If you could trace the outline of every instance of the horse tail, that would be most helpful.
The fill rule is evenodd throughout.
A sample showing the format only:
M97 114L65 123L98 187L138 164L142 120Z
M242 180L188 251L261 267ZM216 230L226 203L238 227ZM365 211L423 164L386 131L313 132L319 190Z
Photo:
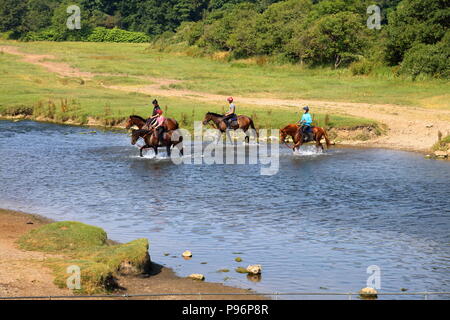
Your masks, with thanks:
M327 134L327 133L325 129L323 129L324 137L326 141L327 148L329 148L331 144L331 143Z
M255 131L256 135L256 136L259 140L259 134L255 127L253 120L250 118L249 117L250 121L250 127Z

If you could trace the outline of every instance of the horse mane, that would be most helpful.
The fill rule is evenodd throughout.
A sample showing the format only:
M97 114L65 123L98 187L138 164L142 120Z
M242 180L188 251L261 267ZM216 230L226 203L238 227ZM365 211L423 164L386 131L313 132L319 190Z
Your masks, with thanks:
M206 114L218 117L223 117L223 115L221 114L216 113L212 112L209 112Z
M138 115L131 115L130 118L137 118L145 122L146 120L142 117Z

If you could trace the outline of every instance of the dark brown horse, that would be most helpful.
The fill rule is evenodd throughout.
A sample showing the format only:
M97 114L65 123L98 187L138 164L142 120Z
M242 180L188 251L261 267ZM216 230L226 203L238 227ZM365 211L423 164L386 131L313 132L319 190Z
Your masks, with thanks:
M249 136L247 132L250 128L254 132L257 138L259 138L258 132L257 132L252 119L249 116L241 115L237 116L237 121L233 121L229 129L234 130L242 129L246 135L245 140L248 144L249 141ZM223 121L224 116L216 113L207 112L203 121L203 125L207 125L211 120L214 124L216 129L220 130L220 135L226 132L228 136L227 125L224 120ZM227 137L231 140L230 136Z
M147 130L139 129L141 130L132 130L132 135L131 144L135 145L138 139L141 137L143 138L146 144L140 148L140 156L143 157L143 149L153 148L156 156L158 153L158 147L165 146L169 157L171 156L171 147L174 147L183 142L183 138L181 134L180 134L178 130L174 130L162 133L162 139L158 142L157 135L157 131L153 129ZM183 148L181 146L180 152L183 156Z
M292 148L294 151L299 149L305 143L304 141L302 132L301 127L296 124L290 124L280 130L280 141L287 145L285 139L286 141L287 136L291 136L295 145ZM324 148L321 142L321 139L324 138L326 142L327 148L329 148L331 143L325 130L319 127L313 127L312 129L314 140L317 148L324 150Z
M132 126L136 126L140 129L141 129L145 126L146 122L147 121L143 118L137 115L131 115L128 119L126 123L126 129L130 129ZM166 118L163 124L167 132L168 131L175 130L179 128L178 122L174 119L170 118Z

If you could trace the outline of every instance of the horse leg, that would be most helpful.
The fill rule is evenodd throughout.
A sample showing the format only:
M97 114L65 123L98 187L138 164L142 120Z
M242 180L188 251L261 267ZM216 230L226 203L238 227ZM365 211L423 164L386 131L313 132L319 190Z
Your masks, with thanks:
M230 144L233 144L232 139L230 135L230 131L228 130L226 130L226 135L230 142Z
M216 144L218 144L222 136L222 134L223 132L219 130L218 129L218 133L216 137Z
M249 144L250 137L248 133L248 130L246 130L245 133L246 134L245 139L245 143Z
M153 147L155 154L155 158L158 154L158 146L153 146Z
M169 145L167 145L166 148L168 156L169 158L171 155L171 146Z
M140 157L143 157L143 150L148 148L151 147L147 144L143 146L140 148Z

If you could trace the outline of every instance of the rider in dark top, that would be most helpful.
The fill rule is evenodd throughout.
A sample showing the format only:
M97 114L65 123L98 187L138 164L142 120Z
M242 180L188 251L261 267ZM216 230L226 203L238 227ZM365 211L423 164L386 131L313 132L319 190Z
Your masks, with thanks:
M160 111L161 109L157 100L156 99L152 101L153 106L153 110L152 115L147 121L145 126L149 128L150 128L150 126L154 125L157 117L158 117L159 113L159 109Z

